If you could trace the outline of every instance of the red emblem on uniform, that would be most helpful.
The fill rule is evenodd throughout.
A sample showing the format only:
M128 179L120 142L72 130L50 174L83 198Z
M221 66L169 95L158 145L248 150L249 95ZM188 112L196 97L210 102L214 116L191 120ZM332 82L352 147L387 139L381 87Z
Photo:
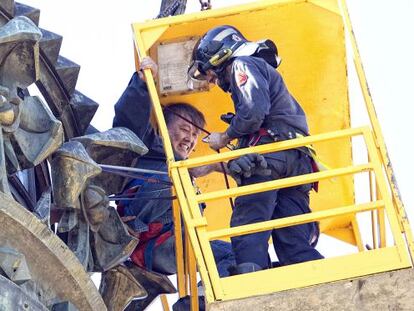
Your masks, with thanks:
M236 74L236 78L237 84L239 87L243 86L247 81L248 80L248 76L244 71L238 70Z

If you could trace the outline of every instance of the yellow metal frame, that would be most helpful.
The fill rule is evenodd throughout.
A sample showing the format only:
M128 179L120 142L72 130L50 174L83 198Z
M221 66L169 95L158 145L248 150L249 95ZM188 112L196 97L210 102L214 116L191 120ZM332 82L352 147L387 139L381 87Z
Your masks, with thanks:
M291 91L303 106L309 118L309 125L313 133L322 133L350 127L350 120L347 90L347 82L343 24L334 0L312 1L301 0L297 1L278 1L274 0L257 2L235 7L197 13L134 24L133 29L137 36L136 45L140 44L140 56L148 54L156 60L158 56L157 45L179 41L185 38L200 36L205 31L219 23L229 23L241 28L248 37L255 40L267 37L275 39L283 54L284 63L279 69ZM233 106L229 97L225 96L217 87L213 87L207 92L193 92L176 94L160 95L159 100L164 106L174 102L184 102L189 103L204 113L208 121L208 127L220 132L225 129L224 123L219 120L218 115L232 110ZM341 185L337 188L337 182L324 182L318 194L312 194L311 205L312 210L326 209L330 206L351 204L354 200L353 177L340 180ZM358 245L359 240L357 223L353 216L346 216L333 220L327 220L320 223L321 231L329 235L352 245ZM331 166L340 165L352 162L352 151L351 142L344 140L332 146L325 143L315 146L322 159ZM205 212L211 228L215 229L227 227L232 208L226 199L211 202ZM224 178L216 173L197 179L198 185L203 192L224 187ZM213 153L206 144L199 143L192 157ZM245 19L251 15L253 21L255 16L259 16L263 23L257 23L259 27L246 27ZM299 11L298 20L303 20L307 27L287 27L291 20L296 26L294 11ZM274 14L280 14L276 20L280 21L280 25L271 28L262 26L276 21L269 17ZM330 49L329 57L323 56L321 50ZM212 105L218 102L217 109L207 109ZM309 55L313 55L314 61L308 63ZM325 27L329 27L328 32L319 31ZM271 34L267 33L268 29L274 29ZM307 73L302 75L295 74L303 71ZM302 40L306 45L300 48ZM283 33L277 29L287 29ZM230 184L234 185L231 179Z
M412 260L414 259L414 243L411 229L408 218L403 205L396 181L392 165L390 161L379 121L377 117L371 95L370 94L367 79L363 67L351 21L345 0L338 0L341 9L345 27L352 45L353 58L367 111L370 121L375 139L375 145L378 152L384 169L385 169L389 187L390 187L392 195L392 199L395 205L398 214L402 232L405 234ZM378 221L383 222L381 214L378 217ZM380 240L385 239L385 234Z
M149 70L144 72L160 132L163 138L170 174L179 203L174 205L174 215L176 223L178 282L180 296L184 296L191 289L193 309L197 309L196 278L195 260L205 288L206 298L208 302L241 298L350 278L404 268L411 267L414 254L414 246L411 230L400 197L379 124L369 92L347 9L345 0L339 0L345 26L352 44L355 65L370 120L371 127L348 129L326 133L214 155L205 156L178 162L174 161L173 152L154 81ZM372 212L372 228L373 250L363 250L361 239L357 239L359 253L314 261L220 279L214 259L210 244L212 240L300 224L347 215L355 215L363 212ZM258 184L200 194L195 193L188 170L189 168L233 159L245 154L254 152L263 153L292 149L310 144L355 136L363 136L368 154L368 163L336 168L321 172L281 179ZM201 215L197 204L221 198L226 198L315 182L321 180L357 174L368 172L371 197L371 202L356 205L342 206L309 214L296 216L232 228L209 231L206 218ZM134 24L135 43L140 58L147 55L148 49L168 28L168 23L161 20L145 24ZM182 212L188 240L186 251L182 248L180 220ZM310 0L306 1L323 7L337 14L337 6L333 6L330 1ZM210 18L234 13L233 9L205 12L202 18ZM394 241L393 245L386 245L385 226L387 220ZM173 17L177 21L189 21L199 19L198 13L184 17ZM305 1L272 0L261 3L301 3ZM256 7L252 5L243 5L241 10ZM182 262L185 257L187 263Z
M239 150L221 154L207 156L173 163L171 169L177 177L177 181L182 185L183 192L177 193L180 203L185 201L185 206L181 205L181 210L186 212L185 218L188 232L194 231L197 239L197 243L203 256L199 257L198 266L203 268L203 280L210 280L205 284L208 302L240 298L307 286L386 271L410 267L411 263L408 255L391 195L388 190L382 164L378 153L373 134L368 127L333 132ZM360 249L360 253L310 262L253 273L220 279L213 257L209 241L225 238L317 221L324 219L365 212L369 211L385 211L394 241L394 245L389 247L382 246L378 249L367 251ZM363 172L368 172L374 174L377 185L377 192L383 199L363 204L340 207L308 214L241 226L233 228L211 231L206 231L208 221L199 213L198 203L217 199L238 196L310 183L317 181ZM326 171L276 180L258 184L201 194L196 194L193 189L188 171L189 168L230 160L251 152L265 153L291 149L323 141L332 140L354 136L363 136L370 159L369 163L340 168L331 169ZM240 284L249 284L252 286L246 287ZM206 286L211 282L211 290ZM386 228L379 228L382 233Z

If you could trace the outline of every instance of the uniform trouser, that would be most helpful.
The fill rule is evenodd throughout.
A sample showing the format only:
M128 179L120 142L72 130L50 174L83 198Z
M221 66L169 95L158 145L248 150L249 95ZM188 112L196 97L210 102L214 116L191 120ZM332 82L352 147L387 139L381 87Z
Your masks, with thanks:
M237 264L248 263L254 263L263 268L269 267L268 244L270 236L272 236L274 247L280 263L284 265L324 258L312 245L312 240L318 232L316 223L309 223L300 225L235 237L231 238L233 250L235 254ZM299 186L275 190L238 197L235 201L235 206L232 214L231 223L232 227L302 214L309 213L309 192L312 185L301 185ZM254 175L241 181L243 185L247 185L274 180L280 178L310 173L312 171L310 157L297 150L287 150L265 156L272 170L272 176L258 176Z
M171 235L165 242L154 248L153 253L153 263L152 267L154 271L164 274L175 274L177 271L176 265L175 250L175 237ZM233 253L232 248L230 243L218 240L215 240L210 243L214 257L218 270L220 277L224 277L229 275L228 268L231 266L235 265L235 258Z

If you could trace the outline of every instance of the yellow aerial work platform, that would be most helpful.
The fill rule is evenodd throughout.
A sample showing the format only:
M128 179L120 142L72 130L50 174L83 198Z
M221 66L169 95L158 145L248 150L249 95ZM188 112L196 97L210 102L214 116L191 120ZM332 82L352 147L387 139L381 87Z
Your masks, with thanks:
M183 217L188 239L187 256L183 256L182 242L177 240L179 295L184 296L190 287L194 298L196 289L196 267L202 278L208 303L253 296L405 268L412 266L413 244L410 228L394 180L393 173L368 88L344 0L267 0L234 7L166 18L133 25L137 59L149 55L159 63L159 76L156 84L148 69L145 74L153 103L156 121L164 141L171 176L178 199L175 205L176 233L180 232L180 213ZM161 106L174 102L184 102L192 104L205 114L209 131L224 131L227 125L220 120L220 115L234 110L231 99L218 88L201 85L190 91L186 85L186 73L192 47L198 38L211 28L223 24L234 25L251 41L269 38L276 43L283 61L279 69L290 91L302 106L307 115L312 136L250 148L216 154L200 142L190 160L175 162ZM356 246L352 254L224 278L218 276L209 241L319 220L322 233ZM227 189L222 175L214 174L196 180L203 194L196 194L188 172L189 168L232 159L250 152L262 153L299 147L313 144L320 157L330 167L326 171L277 180L261 184ZM231 210L228 198L251 193L308 183L320 180L319 192L311 194L311 206L314 213L233 228L228 228ZM351 128L350 105L348 92L346 33L351 43L356 72L359 79L369 123L365 127ZM355 198L354 180L363 176L369 200L359 201ZM363 223L364 227L370 227L369 236L362 238L356 217L357 213L371 213L369 223ZM357 152L366 156L356 162L351 152L358 137L364 144L364 149ZM205 215L201 215L198 206L202 201L208 204ZM364 243L368 238L372 249L365 249ZM197 299L192 299L193 308L197 308Z

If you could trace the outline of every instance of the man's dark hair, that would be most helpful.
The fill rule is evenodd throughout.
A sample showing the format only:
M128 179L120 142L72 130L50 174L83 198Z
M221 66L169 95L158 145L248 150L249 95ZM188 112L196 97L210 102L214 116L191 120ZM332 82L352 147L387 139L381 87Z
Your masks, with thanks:
M204 116L198 109L194 107L189 104L183 103L174 103L164 107L163 110L165 120L167 125L168 125L177 118L181 116L186 119L188 119L198 127L203 129L206 123Z

